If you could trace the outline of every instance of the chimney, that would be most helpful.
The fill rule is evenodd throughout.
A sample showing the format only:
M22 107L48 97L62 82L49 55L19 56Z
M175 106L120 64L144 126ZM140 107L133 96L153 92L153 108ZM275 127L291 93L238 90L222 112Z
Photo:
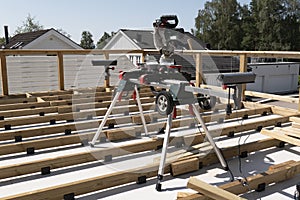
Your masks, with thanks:
M6 46L9 42L8 30L8 26L4 26L5 38L5 40L6 44L5 42Z

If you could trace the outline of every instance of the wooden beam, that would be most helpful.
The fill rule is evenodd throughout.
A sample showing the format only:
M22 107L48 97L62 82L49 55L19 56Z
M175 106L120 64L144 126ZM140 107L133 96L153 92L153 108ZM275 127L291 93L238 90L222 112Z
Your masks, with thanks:
M74 193L75 196L112 187L132 182L136 182L138 179L138 177L145 176L146 178L153 177L157 175L157 171L158 165L150 165L145 167L141 168L134 169L126 171L112 173L110 174L93 177L94 178L85 179L55 186L33 191L5 197L6 200L12 199L19 200L17 199L23 200L42 199L46 197L49 199L64 199L64 195ZM165 167L164 171L167 173L169 172L169 167Z
M259 97L269 99L281 101L291 103L299 103L299 99L286 96L284 96L272 94L263 93L259 92L249 91L245 91L245 95Z
M290 117L289 120L296 123L300 124L300 117Z
M284 134L282 134L274 130L272 131L264 129L264 130L261 131L261 133L268 136L285 142L296 145L296 146L300 146L300 139L295 139L297 138L290 137Z
M237 180L233 182L227 183L220 186L219 185L220 188L235 194L237 195L249 192L249 188L254 189L252 190L257 189L258 185L265 182L266 186L267 186L273 183L278 183L289 179L292 178L300 173L300 161L296 162L287 161L287 162L278 164L281 165L278 167L274 166L270 169L262 173L253 176L247 177L247 179L242 181L247 181L248 187L244 187L241 183L241 182ZM208 200L205 196L198 193L196 194L191 194L185 193L184 195L184 199L195 200Z
M11 110L5 111L0 111L0 116L2 116L6 118L13 117L25 116L32 115L37 115L42 113L44 114L51 113L55 113L59 110L58 109L57 107L52 107L44 108L46 107L42 107L40 108L28 108L19 110L15 110L12 112Z
M239 71L242 72L247 72L247 63L248 65L247 58L247 54L241 54L240 57L240 67ZM244 100L245 100L245 94L246 88L246 84L242 84L242 88L241 99Z
M194 171L194 168L192 171L185 167L188 166L193 163L195 165L193 162L196 157L198 160L198 164L201 163L201 166L206 166L214 164L219 162L219 160L214 152L212 151L208 154L203 154L201 153L201 149L202 148L196 147L202 144L199 144L199 145L195 145L190 148L193 151L182 154L179 159L171 164L171 172L175 174L174 176ZM273 147L279 145L280 141L275 139L265 139L257 141L241 145L240 147L236 146L234 146L221 149L225 158L226 159L230 159L235 157L240 156L239 154L244 151L249 152L247 153L256 152L265 149ZM176 166L175 173L173 171L173 166ZM203 151L206 152L206 150Z
M214 186L202 181L195 177L190 177L188 181L187 187L197 191L212 199L225 200L246 200L243 198L239 197L234 194L215 186Z
M93 109L100 108L107 108L111 103L111 101L105 101L101 102L96 102L77 104L69 106L62 106L58 107L58 113L66 113L73 112L79 110ZM124 106L135 105L137 101L133 100L121 100L123 101L118 101L115 106ZM156 100L155 99L151 97L149 98L142 98L140 99L142 104L148 103L152 103Z
M0 127L5 127L5 125L16 126L32 124L45 123L50 122L50 120L60 121L65 120L73 120L86 119L89 117L101 116L105 115L105 114L107 110L108 109L104 108L94 111L93 109L92 111L88 110L80 112L69 113L57 114L43 116L29 117L24 118L20 119L16 118L7 119L0 121ZM125 111L131 112L135 112L139 111L138 107L134 105L130 106L124 107L116 107L114 108L112 113L115 114L121 114L127 112ZM124 118L126 118L127 119L116 118L117 125L118 124L119 124L123 121L131 122L131 117L129 116ZM149 110L154 107L154 103L150 103L148 104L141 105L144 110ZM110 118L110 122L112 122L113 118Z
M0 105L0 111L6 111L11 110L9 111L22 109L35 108L44 107L48 107L50 106L50 102L29 102L27 103L18 103L12 104Z
M194 86L199 87L200 87L201 83L202 85L203 80L203 76L202 61L202 55L200 54L196 54L196 85Z
M64 90L65 89L64 82L64 67L63 54L62 52L58 52L57 54L58 70L58 80L59 88L60 90Z
M8 79L7 68L6 56L5 55L1 53L0 56L0 62L1 72L2 88L2 95L9 95Z
M93 149L92 151L82 152L60 156L54 158L50 158L39 160L26 162L21 164L16 164L5 166L0 166L0 178L6 178L40 171L41 168L49 166L53 169L75 165L89 162L96 161L96 158L92 155L97 155L97 159L103 159L107 155L111 155L114 157L121 156L133 153L136 153L144 151L155 150L164 143L162 138L155 138L147 140L141 141L116 147L109 148L103 149ZM65 136L61 137L41 139L34 141L23 142L24 146L22 146L22 143L15 143L16 149L11 145L0 147L0 151L3 153L10 153L24 152L25 148L30 147L34 147L40 149L46 148L52 146L52 144L61 145L75 144L85 139L89 141L94 137L94 133L85 133L85 134ZM194 145L203 142L203 138L201 134L196 134L196 135L180 137L170 137L170 146L174 146L177 142L181 141L185 141L189 144Z

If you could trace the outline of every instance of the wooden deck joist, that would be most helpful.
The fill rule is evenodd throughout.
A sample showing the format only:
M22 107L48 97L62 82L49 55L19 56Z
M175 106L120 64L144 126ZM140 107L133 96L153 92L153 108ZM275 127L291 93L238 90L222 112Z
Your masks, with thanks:
M38 199L47 196L55 198L63 198L63 196L67 194L74 193L75 196L78 195L111 187L119 185L136 181L138 177L142 176L146 176L148 178L157 176L157 170L158 166L156 163L155 165L149 166L142 168L126 171L99 176L89 179L77 181L70 183L65 184L30 192L12 196L13 197L6 197L6 199L16 198L29 199ZM31 173L35 170L39 171L43 167L49 166L50 162L54 162L53 167L54 168L58 166L63 167L69 165L79 164L78 160L86 160L89 155L90 159L96 160L90 154L86 154L85 157L77 158L71 155L57 158L49 159L47 164L45 160L40 161L36 161L29 163L25 163L18 165L13 166L1 167L1 176L7 177L8 174L17 173L20 175L26 173ZM159 141L161 145L161 140L153 140L155 141L150 141L152 145L140 144L140 148L147 149L156 148ZM263 147L262 143L267 142L269 145L271 141L276 143L276 140L269 139L261 142L261 145L257 145L258 149L264 148ZM165 169L165 173L170 173L170 167L168 164ZM136 152L137 148L136 146L132 145L130 151ZM119 152L120 148L118 148L118 151L110 149L110 156L114 152ZM124 153L129 151L129 149L125 149ZM99 155L105 156L107 152ZM208 163L211 164L215 162L215 161ZM234 149L239 148L237 147L233 147ZM108 150L102 150L103 152Z
M25 118L17 119L12 118L10 119L5 119L0 121L0 128L5 128L6 126L10 126L10 128L14 126L28 125L44 123L49 123L54 124L58 121L73 121L87 119L91 119L98 116L104 116L107 110L107 108L101 108L103 109L99 109L90 111L89 110L80 112L68 113L59 114L55 114L40 116L34 116ZM139 110L137 106L133 105L125 107L115 107L112 112L114 114L123 114L128 111L129 112L138 112ZM142 106L144 110L148 110L155 107L153 103L148 103L150 104L146 104L142 105Z
M74 144L78 144L85 140L89 141L94 137L95 132L88 132L90 133L77 134L57 137L44 139L38 139L31 141L27 141L0 145L0 155L21 152L26 152L27 148L32 147L36 149L42 149L52 147L56 144L59 146ZM284 122L289 119L286 117L277 117L279 118L266 120L262 123L252 122L245 122L242 127L238 123L238 125L225 126L211 131L211 134L222 135L227 135L237 133L241 131L246 131L258 129L258 128L268 126L273 126L280 122ZM62 133L67 130L74 131L72 130L84 129L88 127L92 127L97 128L100 122L96 122L90 123L82 123L79 125L73 124L66 127L61 125L56 127L56 131L52 132L53 130L48 128L40 129L41 128L36 128L30 131L26 130L23 131L13 132L14 136L31 137L44 135L56 134L58 130ZM142 132L143 128L142 126L134 126L132 127L116 129L107 129L103 131L102 137L107 137L111 141L119 140L124 139L129 139L138 137L136 133L138 132ZM194 119L179 119L174 121L171 127L176 128L180 127L185 124L188 125L194 122ZM165 127L166 123L164 122L158 122L156 123L150 124L147 126L149 131L158 131L160 127ZM6 135L1 135L0 135L2 139Z
M286 96L271 94L258 92L250 91L245 91L245 95L257 97L264 98L272 100L276 100L290 103L297 103L298 105L299 101L299 98L295 98Z

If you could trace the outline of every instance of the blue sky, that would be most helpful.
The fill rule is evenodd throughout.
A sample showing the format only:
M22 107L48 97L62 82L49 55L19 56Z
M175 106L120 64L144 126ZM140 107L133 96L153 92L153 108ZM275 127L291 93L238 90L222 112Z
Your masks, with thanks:
M140 29L152 29L152 22L163 14L176 14L179 19L179 26L189 30L194 27L194 20L197 15L199 9L203 8L206 0L152 0L148 1L138 0L55 0L48 1L40 0L7 0L1 2L0 21L0 37L4 36L3 26L8 24L10 35L13 35L17 27L22 25L29 13L37 21L46 28L62 29L72 36L70 38L79 43L82 31L90 31L93 35L94 42L97 42L104 32L116 31L121 28ZM250 2L248 0L239 0L242 4Z

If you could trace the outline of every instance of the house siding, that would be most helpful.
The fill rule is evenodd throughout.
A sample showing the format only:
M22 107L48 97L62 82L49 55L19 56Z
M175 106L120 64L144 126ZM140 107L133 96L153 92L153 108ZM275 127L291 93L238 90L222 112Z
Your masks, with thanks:
M73 49L75 48L71 46L66 43L60 39L53 35L49 35L47 38L39 42L32 45L28 45L22 48L25 49Z

